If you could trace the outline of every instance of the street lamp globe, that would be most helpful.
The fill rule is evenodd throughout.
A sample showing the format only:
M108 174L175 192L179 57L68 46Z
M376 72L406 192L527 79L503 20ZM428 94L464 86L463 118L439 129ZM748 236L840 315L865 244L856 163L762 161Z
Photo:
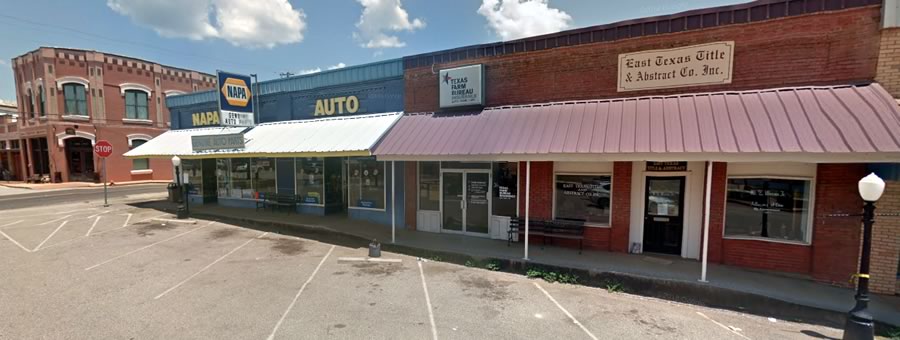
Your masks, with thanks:
M867 202L874 202L878 200L881 196L884 190L885 186L885 182L879 177L873 173L872 173L867 176L861 179L858 183L858 187L859 193L862 199Z
M174 156L171 160L173 165L176 167L179 167L181 164L181 160L178 156Z

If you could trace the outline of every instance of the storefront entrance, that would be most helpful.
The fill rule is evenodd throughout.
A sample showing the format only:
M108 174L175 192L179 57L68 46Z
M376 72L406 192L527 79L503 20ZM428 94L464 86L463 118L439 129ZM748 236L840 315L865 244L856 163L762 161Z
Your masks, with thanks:
M66 156L69 174L69 181L79 181L94 182L94 171L93 150L90 139L82 138L70 138L65 140L65 146Z
M490 197L489 192L491 180L490 170L445 170L440 171L442 175L441 196L442 200L441 205L442 222L441 224L443 231L471 234L481 236L488 236L490 212Z
M647 177L646 192L643 245L644 251L677 255L681 254L683 228L684 224L684 202L685 176L676 177Z

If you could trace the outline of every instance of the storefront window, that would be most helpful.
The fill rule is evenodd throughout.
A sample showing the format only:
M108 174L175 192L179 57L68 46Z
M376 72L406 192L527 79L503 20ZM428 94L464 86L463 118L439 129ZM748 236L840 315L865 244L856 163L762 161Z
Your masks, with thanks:
M252 186L258 195L274 194L276 191L276 181L275 160L271 158L254 158L251 166L253 183Z
M252 188L251 173L251 160L248 158L235 158L230 160L230 179L231 179L227 197L236 198L254 198L254 192Z
M801 242L808 242L809 232L809 212L810 180L758 178L729 178L727 199L725 229L725 236L750 237L774 239Z
M305 204L311 204L320 205L324 204L324 158L296 158L296 168L297 194L301 202Z
M229 197L229 189L231 181L230 168L230 159L216 159L217 194L218 197Z
M507 216L512 217L517 216L517 179L518 163L512 162L493 163L493 202L492 207L493 211L493 215L500 216Z
M351 207L376 209L385 209L385 162L376 161L374 158L351 158L349 161L349 199Z
M202 192L202 181L203 183L202 173L201 160L182 160L183 171L187 176L189 185L189 194L194 195L198 195Z
M419 162L419 210L427 210L436 211L440 210L440 162Z
M595 224L608 225L610 221L610 207L611 177L607 175L557 175L555 185L555 219L560 220Z

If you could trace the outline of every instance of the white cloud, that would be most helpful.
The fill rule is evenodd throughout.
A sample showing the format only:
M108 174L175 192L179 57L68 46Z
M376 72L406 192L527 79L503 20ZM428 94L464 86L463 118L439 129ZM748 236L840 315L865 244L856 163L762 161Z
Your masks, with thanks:
M401 47L405 46L405 42L402 42L399 37L392 33L406 31L411 32L425 27L425 22L418 18L410 20L408 13L402 7L401 0L357 0L364 8L359 20L356 25L358 30L353 36L361 41L361 46L368 48L386 48Z
M504 41L517 39L525 37L557 32L568 28L572 19L570 15L558 9L549 7L549 0L484 0L476 13L485 17L490 28Z
M310 69L306 69L299 71L299 75L303 75L321 72L322 68L318 67ZM346 67L346 63L340 62L337 64L326 67L326 70L333 70L342 68Z
M302 9L294 9L287 0L257 0L253 1L227 0L107 0L107 4L113 11L129 17L137 24L151 28L162 36L201 40L209 38L220 38L236 46L252 48L272 48L279 44L297 43L303 40L303 33L306 27L305 14Z
M2 59L0 59L0 65L8 65L8 62L6 60Z

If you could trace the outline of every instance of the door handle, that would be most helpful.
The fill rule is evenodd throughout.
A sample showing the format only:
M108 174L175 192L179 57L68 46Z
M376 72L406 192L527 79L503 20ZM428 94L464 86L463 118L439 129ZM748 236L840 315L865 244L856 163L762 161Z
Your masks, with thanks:
M463 199L461 200L460 201L460 208L461 210L465 210L465 200Z

